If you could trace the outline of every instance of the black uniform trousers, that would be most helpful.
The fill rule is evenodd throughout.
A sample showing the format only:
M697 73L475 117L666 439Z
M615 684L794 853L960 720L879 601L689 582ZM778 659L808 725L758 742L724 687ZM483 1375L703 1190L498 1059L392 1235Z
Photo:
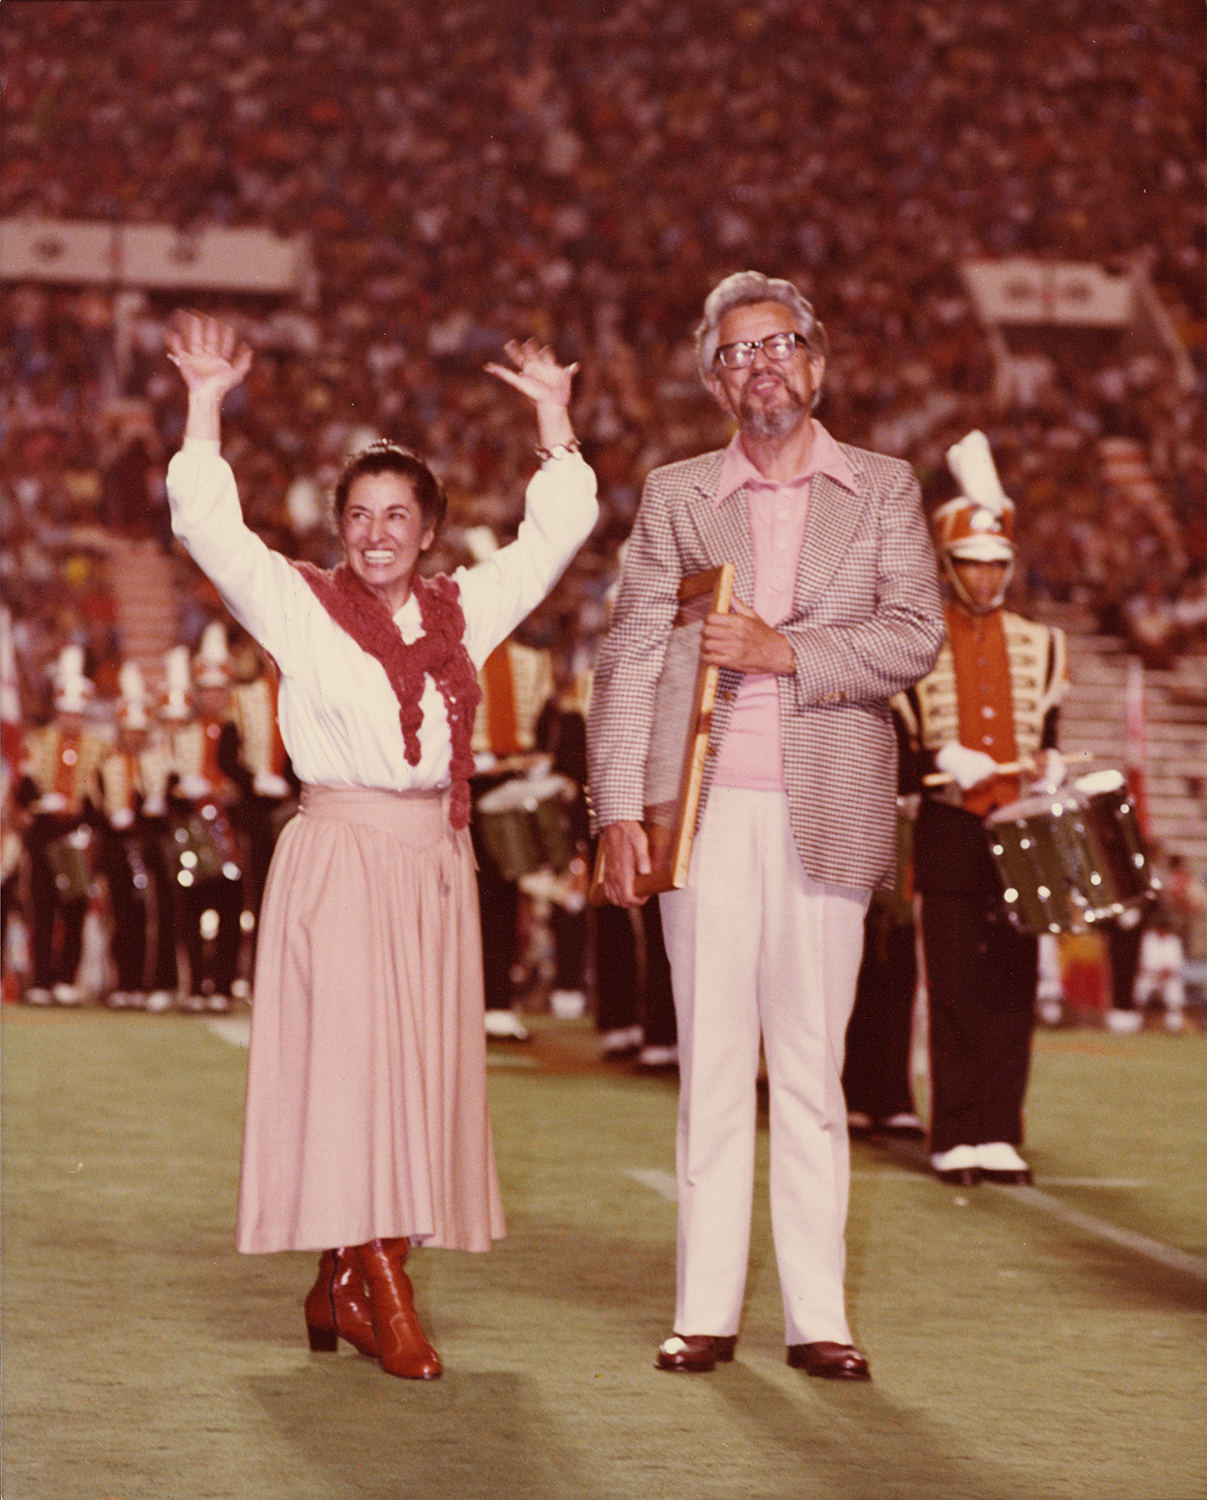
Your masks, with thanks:
M600 1033L642 1025L644 1045L662 1047L677 1045L677 1029L669 962L665 949L658 898L652 896L639 909L623 908L605 904L595 908L597 1017L595 1022Z
M1018 931L1010 922L981 819L962 809L924 799L915 831L915 880L921 895L921 922L928 995L931 1099L930 1149L935 1154L957 1146L1004 1142L1018 1146L1023 1140L1023 1103L1028 1079L1038 977L1038 938Z
M191 994L230 997L238 973L242 939L241 916L243 908L242 880L218 875L185 887L177 885L175 894L178 922L188 960ZM208 938L203 930L203 916L208 911L214 912L218 920L215 934Z
M83 931L89 900L88 892L60 882L51 861L51 845L80 827L79 821L41 814L34 817L25 834L25 843L28 856L30 905L29 920L33 986L47 989L57 984L73 984L82 958Z
M842 1083L848 1111L867 1114L874 1123L915 1111L910 1073L912 1023L917 974L914 924L898 921L890 905L874 895L865 918L865 941L853 1010L848 1026Z
M163 851L164 832L162 825L141 820L128 830L107 829L102 838L102 865L107 881L112 929L110 946L120 992L142 992L149 989L175 992L178 982L174 896Z
M1022 1107L1028 1079L1038 971L1038 939L1013 928L998 894L924 894L922 898L922 932L928 984L931 1082L931 1151L943 1152L958 1144L979 1145L995 1141L1020 1145L1023 1137Z

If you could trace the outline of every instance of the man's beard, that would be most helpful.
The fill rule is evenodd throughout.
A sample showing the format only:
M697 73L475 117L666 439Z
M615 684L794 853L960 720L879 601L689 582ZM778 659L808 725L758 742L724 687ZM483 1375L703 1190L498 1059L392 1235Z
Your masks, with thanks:
M808 414L798 395L785 384L785 402L769 410L753 405L744 393L738 405L739 423L742 431L763 439L777 439L785 437L795 430Z

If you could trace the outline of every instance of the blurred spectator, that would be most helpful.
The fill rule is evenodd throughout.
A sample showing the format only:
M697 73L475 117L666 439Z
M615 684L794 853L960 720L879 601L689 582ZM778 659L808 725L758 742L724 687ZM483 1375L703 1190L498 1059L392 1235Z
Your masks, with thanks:
M1157 575L1146 580L1142 590L1127 600L1122 611L1128 645L1150 670L1166 670L1172 666L1178 642L1178 626L1173 606L1163 579Z
M1141 9L1071 0L1056 17L1040 0L907 9L879 0L841 17L812 0L765 0L722 17L702 0L622 0L605 15L581 3L539 15L511 0L422 12L406 3L361 7L311 0L289 12L273 0L207 8L186 0L67 0L8 13L1 212L205 225L263 225L311 234L320 290L312 307L208 297L239 315L262 353L255 397L231 403L232 458L259 525L313 545L316 498L352 436L347 417L435 453L457 502L505 533L527 443L487 397L481 363L515 327L564 329L565 354L584 361L576 417L605 485L604 547L623 536L646 470L718 437L680 336L707 285L749 261L799 280L843 332L830 360L830 425L912 460L926 480L953 438L976 426L987 432L1030 539L1027 572L1050 597L1093 603L1108 585L1126 599L1154 569L1175 583L1185 565L1159 517L1119 507L1103 486L1095 440L1113 432L1142 439L1178 527L1201 510L1204 334L1201 19L1187 0ZM180 417L157 337L163 298L124 291L120 319L109 291L15 287L7 313L5 447L42 438L32 475L44 513L59 501L80 436L96 461L95 412L113 397L149 399L164 448L176 446ZM964 256L1016 254L1095 260L1116 271L1140 256L1196 366L1198 391L1180 392L1151 357L1076 331L1013 348L1014 405L999 410L989 354L956 268ZM1049 550L1043 520L1061 537L1070 495L1080 497L1080 534Z
M169 529L166 504L158 504L155 469L162 456L151 405L141 400L127 399L109 404L102 417L109 430L102 433L102 445L99 456L101 468L101 513L105 527L120 536L135 539L157 537L166 542L165 527Z
M1162 903L1174 930L1181 939L1186 957L1196 961L1207 959L1207 885L1189 866L1182 856L1176 853L1169 856L1167 870L1163 878Z
M1149 1005L1158 1001L1163 1008L1165 1029L1174 1033L1180 1032L1184 1025L1185 993L1185 955L1182 942L1168 913L1158 909L1143 934L1140 945L1139 966L1135 984L1135 1001L1137 1010L1141 1012Z
M466 532L482 525L507 538L533 457L528 438L491 396L482 366L511 332L559 330L562 357L582 360L574 417L601 483L602 521L558 590L559 630L577 634L587 661L604 624L603 598L649 468L726 441L683 336L708 286L747 263L794 280L833 315L825 421L839 436L908 458L933 505L946 498L943 453L969 429L985 430L1020 518L1019 598L1076 606L1118 636L1156 628L1159 659L1207 648L1207 519L1203 414L1207 369L1201 8L1185 0L952 0L944 7L869 0L853 10L802 0L583 3L538 10L507 0L422 8L416 2L59 0L6 7L0 212L180 226L251 225L310 235L318 282L312 301L187 293L208 310L237 319L259 353L252 382L227 403L225 441L252 523L280 550L327 565L334 560L325 500L343 453L366 434L382 433L430 453L451 494L445 547L460 562ZM184 410L163 354L162 325L176 297L131 289L7 283L0 304L0 583L13 615L23 714L32 725L52 718L49 666L65 644L81 644L100 696L115 695L119 656L105 530L165 538L161 455L178 447ZM1013 336L1012 389L1001 405L991 351L958 271L965 257L1017 255L1094 261L1117 273L1140 261L1191 361L1189 390L1148 353L1090 329ZM179 639L193 649L222 604L176 550ZM1138 444L1152 488L1124 492L1106 474L1109 443Z

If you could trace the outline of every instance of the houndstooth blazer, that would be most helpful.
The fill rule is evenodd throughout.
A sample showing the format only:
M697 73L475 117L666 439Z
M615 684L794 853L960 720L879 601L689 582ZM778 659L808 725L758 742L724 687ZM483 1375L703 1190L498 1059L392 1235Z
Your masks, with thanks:
M922 512L918 480L906 462L842 444L857 486L854 492L824 474L815 476L790 617L776 626L792 643L797 673L778 677L785 780L795 840L805 871L816 880L868 889L891 882L895 866L896 741L887 700L931 670L945 635L935 555ZM743 487L717 506L722 450L653 470L648 478L623 565L611 628L598 656L588 726L590 791L594 827L642 818L644 769L658 679L683 577L729 561L735 565L734 594L749 604L755 595L747 490ZM697 826L706 806L716 760L742 673L721 670Z

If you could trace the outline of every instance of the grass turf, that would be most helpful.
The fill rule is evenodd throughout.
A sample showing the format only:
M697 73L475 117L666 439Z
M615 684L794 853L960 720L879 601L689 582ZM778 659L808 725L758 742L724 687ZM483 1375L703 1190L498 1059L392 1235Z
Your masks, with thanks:
M491 1100L509 1235L489 1256L419 1251L411 1260L420 1308L448 1372L434 1385L395 1381L343 1346L338 1357L309 1354L300 1311L315 1256L238 1257L231 1246L245 1055L196 1018L4 1009L4 1495L7 1500L277 1500L377 1500L426 1493L458 1500L645 1500L671 1490L708 1500L1199 1500L1207 1494L1207 1281L1105 1240L1085 1223L1099 1220L1194 1256L1207 1257L1207 1211L1201 1168L1207 1036L1040 1033L1028 1110L1028 1151L1043 1200L985 1187L959 1193L930 1179L916 1150L855 1143L848 1286L853 1326L876 1377L867 1387L814 1382L784 1365L780 1303L766 1208L766 1136L761 1145L747 1308L736 1362L706 1377L667 1377L652 1366L673 1311L675 1205L656 1189L673 1167L675 1081L596 1063L596 1042L583 1023L539 1023L532 1047L492 1049ZM1088 1217L1071 1225L1043 1207L1048 1199Z

